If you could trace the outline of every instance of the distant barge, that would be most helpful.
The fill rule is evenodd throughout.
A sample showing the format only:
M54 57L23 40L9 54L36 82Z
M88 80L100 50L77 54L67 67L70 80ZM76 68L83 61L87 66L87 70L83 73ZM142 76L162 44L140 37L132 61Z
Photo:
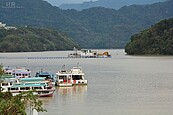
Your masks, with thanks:
M111 56L108 52L100 53L95 52L97 51L93 51L89 49L85 49L77 50L75 47L73 51L75 51L67 56L69 57L67 58L110 58Z

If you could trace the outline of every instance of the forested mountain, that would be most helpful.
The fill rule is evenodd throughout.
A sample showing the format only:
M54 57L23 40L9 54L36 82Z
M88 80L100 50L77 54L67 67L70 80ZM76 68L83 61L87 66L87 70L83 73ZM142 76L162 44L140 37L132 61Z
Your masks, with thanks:
M173 18L166 20L162 20L162 21L156 24L150 28L143 31L131 37L131 41L126 45L125 50L128 53L126 54L135 55L151 55L149 54L156 55L173 55Z
M27 25L36 27L47 28L51 28L59 30L65 32L76 42L83 48L123 48L129 40L132 35L140 31L149 27L159 21L165 19L173 17L173 0L171 0L166 2L149 5L137 5L127 6L123 7L118 10L99 7L97 7L80 11L72 10L62 10L57 7L53 7L48 3L44 1L40 0L13 0L13 2L9 2L12 0L0 0L0 19L3 23L7 23L7 25L18 25L23 26Z
M8 30L0 28L0 52L24 52L43 51L51 51L62 50L66 50L73 49L73 47L78 47L73 41L66 36L66 35L54 30L48 29L40 29L28 27L21 27L23 28L12 29Z
M167 0L100 0L96 1L91 1L78 4L63 4L59 6L62 9L72 9L81 10L90 8L95 7L102 7L109 8L118 9L124 6L127 6L135 4L138 5L143 5L152 4L154 3L166 1ZM46 0L48 1L50 0Z

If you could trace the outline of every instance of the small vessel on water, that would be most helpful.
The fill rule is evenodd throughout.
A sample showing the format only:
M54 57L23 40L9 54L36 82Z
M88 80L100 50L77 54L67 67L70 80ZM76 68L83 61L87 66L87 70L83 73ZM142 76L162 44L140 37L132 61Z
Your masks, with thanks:
M70 71L70 72L72 76L72 84L75 85L87 85L87 80L84 79L84 75L85 75L82 70L82 67L80 67L76 66L78 67L73 67Z
M78 48L77 50L74 46L73 53L68 54L68 57L71 58L81 58L81 54L78 53Z
M73 67L70 71L64 70L60 70L56 73L57 77L57 85L61 87L66 86L64 87L75 85L87 85L87 80L84 79L84 75L85 75L82 70L82 67L80 67L76 66L78 67Z
M53 85L55 85L56 81L56 75L53 74L49 72L41 70L42 71L36 72L35 77L38 77L45 78L45 80L51 80Z
M81 58L97 58L97 52L95 51L93 51L89 49L81 49L81 54L80 52Z
M31 71L28 69L21 67L23 68L17 67L13 69L12 69L8 67L4 69L5 74L14 76L16 78L27 78L31 77Z
M77 50L75 47L73 51L75 52L73 53L71 53L67 56L70 58L110 58L111 56L108 52L98 53L95 51L93 51L89 49L85 49Z
M56 85L60 87L71 87L72 85L72 81L71 74L69 74L69 72L65 70L60 70L56 73L57 77L57 80Z
M53 96L53 94L55 90L55 89L50 81L46 80L43 78L39 78L33 77L35 78L22 78L18 79L14 78L2 80L4 81L0 83L0 85L2 92L8 92L8 91L12 93L13 96L15 96L21 93L22 92L33 91L34 96L35 95L38 95L40 97L48 97Z

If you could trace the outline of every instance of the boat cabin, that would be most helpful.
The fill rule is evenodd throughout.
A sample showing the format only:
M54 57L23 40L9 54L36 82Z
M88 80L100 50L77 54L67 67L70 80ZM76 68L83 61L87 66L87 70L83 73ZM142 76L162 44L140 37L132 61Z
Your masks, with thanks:
M65 86L80 85L85 85L87 84L87 80L84 79L84 73L82 72L82 68L80 67L73 67L70 71L62 70L64 71L60 70L56 73L57 77L57 85L60 86Z
M72 75L68 73L70 72L64 70L61 70L56 73L57 75L57 81L56 85L62 87L67 87L72 86Z
M87 84L87 80L84 79L84 75L85 75L83 72L81 67L73 67L70 71L70 72L72 75L72 81L73 85L80 85L78 84L82 85L86 85Z
M96 58L97 57L97 53L98 52L94 51L87 49L81 49L81 57L84 58Z
M27 78L31 77L31 71L29 69L23 68L14 68L16 69L5 68L5 74L8 75L12 75L16 78Z
M8 91L12 93L13 95L14 96L15 96L21 93L21 92L32 91L33 91L34 95L43 96L52 96L55 89L52 86L50 81L46 80L45 80L42 78L21 78L19 79L13 79L10 81L11 80L7 81L0 82L2 83L0 84L2 92L6 92Z

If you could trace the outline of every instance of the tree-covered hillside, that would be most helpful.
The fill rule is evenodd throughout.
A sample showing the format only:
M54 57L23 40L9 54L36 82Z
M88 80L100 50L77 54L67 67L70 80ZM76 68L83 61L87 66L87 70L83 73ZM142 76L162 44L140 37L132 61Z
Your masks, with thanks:
M149 27L159 21L165 19L173 17L173 0L168 1L166 2L149 5L135 5L122 7L121 9L117 10L99 7L95 8L88 9L80 11L72 10L62 10L57 7L52 6L45 1L41 0L0 0L0 19L3 23L7 23L7 25L19 25L23 26L27 25L36 27L49 28L60 30L67 33L69 36L83 48L123 48L129 40L132 35L140 31Z
M125 50L128 53L126 54L135 55L151 55L149 54L156 55L173 55L173 18L167 20L163 20L150 28L143 31L138 34L135 35L131 37L131 41L126 45Z
M79 47L70 39L66 35L54 30L48 29L41 29L26 27L24 27L22 28L8 30L4 29L0 29L0 52L23 52L42 51L51 51L62 50L66 50L73 49L73 47Z

